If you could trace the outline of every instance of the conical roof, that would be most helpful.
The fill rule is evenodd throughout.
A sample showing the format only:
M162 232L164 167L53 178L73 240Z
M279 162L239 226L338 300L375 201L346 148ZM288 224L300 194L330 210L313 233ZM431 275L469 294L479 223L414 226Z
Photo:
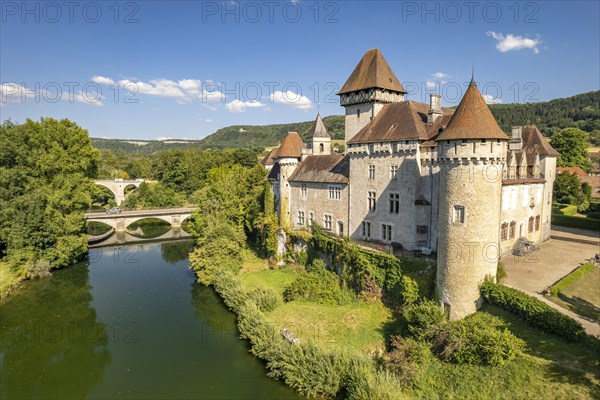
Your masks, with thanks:
M300 158L302 155L302 151L304 147L304 144L301 138L297 132L290 132L287 136L283 138L277 151L273 156L273 158Z
M380 49L372 49L366 52L337 95L371 88L380 88L403 93L407 93L403 87L398 79L395 75L379 50Z
M321 118L320 114L319 115L318 113L315 121L308 132L307 138L330 138L330 135L329 135L325 126Z
M499 126L477 87L473 78L472 79L469 86L447 127L439 136L436 141L463 139L499 139L508 140L509 138L502 130Z

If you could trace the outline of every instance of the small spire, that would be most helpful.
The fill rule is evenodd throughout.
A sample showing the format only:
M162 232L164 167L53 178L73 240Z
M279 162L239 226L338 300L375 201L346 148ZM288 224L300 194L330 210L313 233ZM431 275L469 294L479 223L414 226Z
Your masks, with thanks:
M474 64L472 64L472 75L471 80L469 86L476 86L476 84L474 78Z

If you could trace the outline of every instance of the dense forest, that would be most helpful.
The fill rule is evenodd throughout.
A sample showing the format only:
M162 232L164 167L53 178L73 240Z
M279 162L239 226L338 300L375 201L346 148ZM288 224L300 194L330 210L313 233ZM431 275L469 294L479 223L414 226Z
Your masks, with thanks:
M536 124L543 134L550 137L562 129L572 127L578 128L591 135L591 142L596 145L600 145L600 91L594 91L566 98L556 99L546 102L522 104L498 104L490 105L491 110L503 130L509 133L512 125Z

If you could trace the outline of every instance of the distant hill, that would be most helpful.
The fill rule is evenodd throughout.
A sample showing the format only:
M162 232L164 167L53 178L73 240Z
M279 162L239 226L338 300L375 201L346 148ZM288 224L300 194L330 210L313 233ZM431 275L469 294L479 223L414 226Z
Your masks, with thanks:
M545 102L522 104L500 104L490 105L491 110L503 130L509 133L512 125L536 124L545 136L551 136L561 129L568 127L577 127L591 134L592 142L600 141L600 90ZM156 141L109 139L92 138L92 145L97 148L127 153L148 154L169 149L182 148L217 149L267 147L274 146L290 131L297 131L304 139L314 120L312 120L304 122L256 126L250 125L237 125L222 128L202 140L178 140ZM323 118L324 123L333 139L344 139L344 118L341 114Z
M155 140L139 140L117 139L91 138L92 146L101 150L108 150L122 153L137 154L151 154L157 152L173 149L183 149L196 147L200 147L200 141L196 140L167 140L163 141Z
M550 136L562 129L568 127L576 127L589 133L596 131L600 135L600 90L576 95L571 97L556 99L546 102L522 104L500 104L490 105L491 110L504 132L510 132L511 126L518 125L535 124L545 136Z
M200 141L201 146L205 148L214 148L219 149L237 147L265 147L274 146L289 132L298 132L304 140L306 136L314 121L314 120L304 122L281 124L259 126L241 125L231 126L219 129L216 132ZM322 119L329 133L333 139L344 139L344 116L330 116Z

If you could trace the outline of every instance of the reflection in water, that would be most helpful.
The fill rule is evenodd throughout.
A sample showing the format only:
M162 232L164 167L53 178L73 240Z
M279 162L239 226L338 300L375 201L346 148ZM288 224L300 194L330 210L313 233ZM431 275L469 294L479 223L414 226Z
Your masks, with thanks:
M294 392L279 382L268 378L261 362L250 355L246 343L238 339L234 315L225 308L213 290L196 284L194 274L188 267L187 253L193 242L189 241L106 247L90 251L90 261L53 273L51 278L31 282L0 306L0 398L138 398L148 399L169 398L220 399L298 399Z
M151 218L148 218L135 222L128 226L127 229L128 233L135 237L146 238L156 238L161 236L170 230L171 226L166 222L159 219Z
M81 398L102 381L105 368L110 364L111 356L107 348L109 338L106 324L98 321L95 310L91 306L92 299L88 277L88 265L80 263L66 270L55 272L51 278L31 282L16 295L4 302L0 307L0 394L2 398Z
M161 243L161 255L163 260L171 264L176 264L177 262L184 261L188 259L188 255L193 249L193 241L187 241L181 242L165 242Z

